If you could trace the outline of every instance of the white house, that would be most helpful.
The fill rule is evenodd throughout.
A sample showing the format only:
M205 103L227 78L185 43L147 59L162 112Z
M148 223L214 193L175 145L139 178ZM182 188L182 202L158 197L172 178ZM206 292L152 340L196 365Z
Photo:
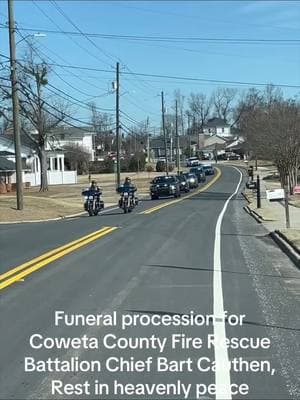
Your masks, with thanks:
M232 136L230 125L228 124L223 120L219 118L214 117L214 118L209 119L205 125L203 127L203 133L210 136L214 135L218 135L220 137L228 137Z
M51 135L49 138L46 148L47 150L56 149L61 149L65 146L69 145L82 147L90 156L90 161L95 161L95 149L94 142L95 132L92 131L84 127L75 127L63 126L59 127L52 131Z
M49 185L68 184L72 184L77 183L77 171L65 171L64 164L64 153L60 150L48 150L47 153L48 170L47 172ZM40 161L34 149L30 146L30 142L23 137L22 136L21 156L23 164L23 182L28 185L33 186L40 186ZM15 163L15 153L13 135L0 135L0 153L5 154L6 159ZM15 172L10 178L10 183L15 183L16 179Z

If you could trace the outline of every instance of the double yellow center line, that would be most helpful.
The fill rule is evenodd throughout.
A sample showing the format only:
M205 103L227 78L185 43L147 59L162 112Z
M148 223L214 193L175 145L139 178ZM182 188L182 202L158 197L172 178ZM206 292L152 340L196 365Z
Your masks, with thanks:
M54 249L39 256L4 273L0 275L0 290L16 282L21 280L28 275L57 260L79 248L80 248L104 236L117 229L117 227L104 227L99 230L68 243L65 245Z
M151 208L145 210L139 213L145 215L150 214L163 208L174 204L182 201L188 198L190 198L206 190L211 186L220 178L221 174L221 172L219 168L215 168L217 172L213 179L208 182L208 183L199 189L192 193L181 198L170 201L164 203Z

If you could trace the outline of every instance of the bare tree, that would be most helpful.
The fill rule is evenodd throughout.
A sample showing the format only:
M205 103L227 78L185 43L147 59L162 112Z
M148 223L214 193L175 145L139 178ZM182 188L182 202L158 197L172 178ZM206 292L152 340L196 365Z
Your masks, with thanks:
M195 119L198 124L202 130L210 114L212 105L212 99L207 97L205 94L201 93L191 93L189 98L188 100L189 108L189 112Z
M252 89L246 96L242 105L243 111L239 120L239 127L242 132L251 151L260 158L272 160L277 167L280 176L281 186L288 184L291 193L297 181L300 152L300 102L294 99L284 99L282 93L277 89L269 85L262 93Z
M89 105L91 112L91 123L94 129L95 135L95 145L96 149L100 148L103 152L108 151L112 151L113 135L112 126L113 128L113 119L111 115L107 113L100 112L97 108L95 103L91 102Z
M219 88L213 93L212 98L212 100L214 108L214 111L217 116L225 121L225 123L229 123L233 109L233 102L236 96L237 92L237 90L232 88Z
M19 102L21 121L21 134L26 135L30 140L39 157L41 169L41 178L40 191L44 191L48 190L47 168L48 170L46 147L51 135L51 131L67 119L66 114L67 107L59 101L46 101L46 97L43 92L43 88L48 84L49 67L46 62L37 63L34 58L34 51L30 47L25 56L25 60L23 64L19 64L18 83L19 81ZM7 99L11 97L10 89L1 87L2 97ZM9 114L3 111L2 115L9 119Z

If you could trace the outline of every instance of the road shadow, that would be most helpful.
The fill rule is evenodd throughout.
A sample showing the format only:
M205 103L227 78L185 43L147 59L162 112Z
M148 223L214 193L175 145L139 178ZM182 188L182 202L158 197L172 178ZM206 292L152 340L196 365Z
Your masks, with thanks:
M226 201L232 194L233 193L223 192L209 192L205 191L187 198L186 200L191 200L195 201L195 200L199 201L208 200ZM244 197L240 194L236 194L230 199L233 200L241 200L245 201Z
M106 212L99 215L102 217L108 216L123 215L124 213L123 211L119 211L117 212Z
M158 315L165 316L163 315L172 316L178 315L181 316L189 317L191 321L197 320L196 319L196 315L191 314L187 313L187 314L183 313L163 311L159 310L149 310L129 309L124 310L124 311L132 313ZM254 321L250 321L243 319L243 325L250 325L257 326L265 328L279 329L291 331L300 332L300 328L289 327L258 322ZM209 323L213 324L214 320L214 319L213 315L206 315L206 314L202 316L205 318L205 326ZM216 318L216 322L218 322L222 320L221 318ZM228 318L224 317L226 318L224 320L227 325L228 323Z
M281 279L295 279L299 280L300 278L299 277L283 275L263 274L257 273L241 272L223 269L218 271L227 274L232 274L248 276L257 276L274 278ZM199 267L200 268L193 267L179 266L171 265L149 264L143 266L146 267L160 268L173 269L197 271L200 271L198 272L204 271L213 273L214 272L213 268L209 268Z
M260 239L266 239L264 238L269 237L269 234L262 235L252 234L248 234L232 233L221 233L221 236L234 236L239 237L237 236L246 237L254 237Z

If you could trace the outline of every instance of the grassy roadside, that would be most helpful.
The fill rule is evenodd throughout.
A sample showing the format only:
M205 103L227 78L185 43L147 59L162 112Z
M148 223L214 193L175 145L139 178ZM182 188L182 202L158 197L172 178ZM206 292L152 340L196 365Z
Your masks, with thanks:
M16 197L15 193L8 193L0 196L0 222L27 221L57 218L79 213L83 211L83 199L81 195L81 190L89 186L88 175L78 176L78 183L73 185L54 185L49 187L49 191L45 192L39 192L39 189L35 187L24 189L24 210L20 211L16 210ZM95 179L103 190L103 199L106 206L115 205L118 200L118 195L115 190L115 174L100 174L98 175L92 175L91 179ZM149 189L149 181L158 173L143 173L136 174L122 174L120 179L124 180L125 176L131 176L138 188L138 194L143 195L147 194Z

